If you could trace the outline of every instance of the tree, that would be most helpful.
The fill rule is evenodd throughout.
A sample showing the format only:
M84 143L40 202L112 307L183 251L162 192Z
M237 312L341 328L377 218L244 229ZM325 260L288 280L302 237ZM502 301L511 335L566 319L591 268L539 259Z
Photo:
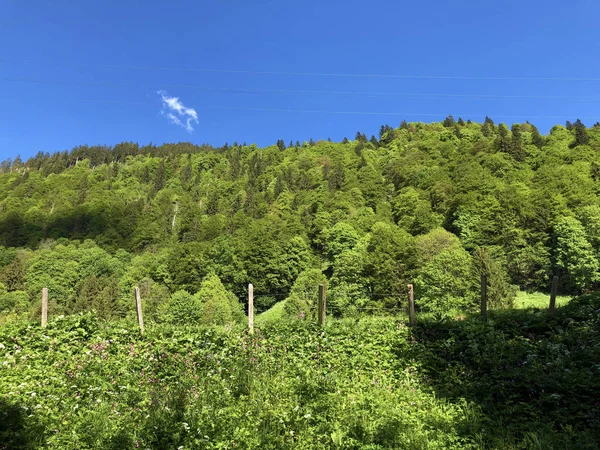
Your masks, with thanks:
M300 273L294 283L291 289L290 294L285 300L284 309L287 315L294 318L307 319L314 319L316 315L316 310L319 284L325 282L326 278L319 269L309 269Z
M430 202L421 198L418 191L411 187L407 187L396 198L394 202L394 215L399 226L414 235L426 233L435 228L441 225L442 217L438 214L432 211Z
M541 149L543 147L544 143L544 139L537 129L534 125L531 125L532 143L537 147Z
M368 142L367 138L365 134L359 131L356 133L355 140L359 142L359 143L363 143L363 144Z
M284 141L281 139L279 139L276 144L280 151L284 151L286 148Z
M511 147L511 141L508 134L508 129L505 124L501 123L498 127L498 134L496 138L494 146L496 150L501 152L510 153Z
M479 247L474 250L473 261L474 266L473 271L478 280L483 273L487 278L487 283L488 287L487 292L488 304L491 309L512 307L516 294L516 289L510 285L510 281L507 272L498 258L493 255L487 247Z
M522 144L521 128L519 124L513 124L511 128L512 135L512 139L510 147L510 152L514 159L519 162L523 162L525 159L525 153L523 149Z
M0 282L4 285L6 290L9 292L25 289L25 277L26 277L24 265L21 257L15 256L11 262L3 267L0 273Z
M165 184L166 174L165 163L164 159L161 159L157 170L155 175L154 186L154 191L155 193L159 191L163 188Z
M600 264L594 253L593 249L587 238L585 230L580 221L573 217L563 217L558 219L554 227L555 244L554 255L555 263L561 283L567 293L580 293L586 290L592 289L597 282L600 281Z
M213 273L204 279L198 292L194 297L200 302L201 315L199 321L205 325L223 325L231 323L239 323L243 322L245 315L242 306L234 294L226 290L218 276Z
M335 263L336 259L345 251L352 249L359 242L359 235L355 228L351 225L343 222L339 222L332 227L324 229L323 232L323 240L326 244L326 250L328 258L332 263Z
M455 125L455 121L452 115L449 115L444 119L443 123L442 123L445 128L450 128L454 126Z
M372 227L367 247L364 270L364 275L368 281L371 292L382 297L375 297L380 303L391 299L383 295L396 294L403 291L407 281L408 270L414 263L414 247L413 238L405 231L394 225L378 222Z
M447 312L453 310L474 310L477 304L477 285L473 270L473 265L471 257L468 252L459 247L459 248L445 250L433 257L420 270L415 282L415 293L419 301L419 308L424 311L437 312Z
M166 304L163 317L169 323L182 325L187 324L197 324L201 322L201 303L198 297L194 296L185 290L179 290L172 294L168 303Z
M571 145L571 147L575 147L581 145L589 145L589 137L587 133L585 125L578 119L573 126L575 130L575 141Z

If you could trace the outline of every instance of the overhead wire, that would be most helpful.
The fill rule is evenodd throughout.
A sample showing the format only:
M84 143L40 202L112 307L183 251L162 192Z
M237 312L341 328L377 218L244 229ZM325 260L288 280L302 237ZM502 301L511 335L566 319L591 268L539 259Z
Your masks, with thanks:
M173 67L163 66L131 65L68 63L56 61L24 61L1 59L0 64L27 65L49 65L69 67L138 70L175 71L215 73L293 76L332 77L411 79L434 79L457 80L478 80L501 81L533 81L600 82L600 77L549 76L530 77L526 76L496 76L462 75L418 74L380 74L336 72L312 72L257 70L249 70L214 68Z
M222 110L229 110L253 112L271 112L294 113L328 114L345 115L367 115L407 117L412 116L421 117L444 117L448 114L443 112L429 113L395 112L359 111L312 110L298 109L266 108L242 107L216 106L210 106L202 105L193 107L197 109ZM510 115L494 114L493 116L497 118L520 119L558 119L562 120L566 116L554 116L532 115L523 114L519 115ZM78 100L65 100L80 103L112 104L135 105L155 105L155 103L143 102L108 101L94 100ZM472 117L477 116L484 117L490 113L454 113L455 116ZM597 120L599 116L576 116L580 119L586 119Z
M242 88L225 87L221 88L192 84L162 84L161 88L197 89L207 92L212 92L236 94L277 94L300 95L337 95L341 96L410 97L444 99L479 99L484 100L523 99L556 102L572 102L593 103L600 102L600 98L559 96L527 95L472 94L452 93L426 93L392 92L344 91L310 90L280 89ZM0 81L47 84L86 86L115 87L155 86L156 83L121 82L67 80L57 80L17 77L0 77Z

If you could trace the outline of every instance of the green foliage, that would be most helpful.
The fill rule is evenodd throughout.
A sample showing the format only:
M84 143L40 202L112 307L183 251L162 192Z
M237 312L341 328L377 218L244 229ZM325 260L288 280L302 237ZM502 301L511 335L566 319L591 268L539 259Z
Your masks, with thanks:
M180 290L172 294L170 300L165 306L164 317L166 322L173 324L178 324L182 325L187 324L196 324L200 323L202 315L201 312L201 303L198 297L191 294L184 290Z
M555 258L556 256L556 266L562 275L561 282L568 291L581 291L591 286L600 281L600 264L594 253L593 248L587 239L585 230L581 223L575 218L571 217L559 218L554 228L556 243Z
M199 323L206 325L222 325L243 322L245 315L242 306L234 294L226 290L218 276L213 273L203 280L199 291L193 296L200 304L200 312Z
M477 288L477 278L474 272L472 259L468 252L461 248L445 250L431 258L420 270L415 282L415 292L420 310L432 312L446 312L454 310L470 311L476 309L478 297L476 296Z
M482 275L487 276L487 295L489 308L505 308L512 307L516 296L516 287L511 285L510 286L508 274L499 258L494 256L488 248L480 247L475 250L473 259L474 269L474 273L478 275L478 279Z
M309 319L313 320L316 316L318 293L318 286L327 280L320 269L309 269L300 274L294 283L289 296L285 301L285 309L286 315L296 318Z
M441 251L462 248L473 255L478 247L492 248L497 275L490 278L493 303L503 304L513 285L529 290L546 290L552 273L560 272L562 293L573 294L596 289L600 244L600 171L598 167L599 131L577 121L566 127L557 125L544 137L531 123L497 124L487 117L483 125L448 117L442 122L428 124L402 121L398 129L386 124L379 129L379 140L358 131L355 141L332 142L328 140L285 146L282 140L266 148L237 143L219 148L184 143L142 146L128 142L113 146L82 146L52 155L40 153L27 161L7 161L0 166L0 280L9 292L28 292L28 313L38 315L41 288L49 288L51 316L95 309L101 318L113 319L134 314L133 288L140 285L147 317L158 321L164 304L176 291L198 292L209 274L217 274L225 289L243 298L249 282L255 286L255 302L258 313L287 297L301 273L319 268L328 279L331 305L352 315L364 309L397 306L397 296L405 293L405 284L433 275L420 273ZM562 224L565 217L577 218L583 228Z
M287 321L265 324L252 335L238 327L149 325L142 337L128 321L104 322L90 312L50 320L46 330L19 320L0 327L0 442L8 448L143 448L350 449L427 448L460 449L599 448L600 436L597 395L600 385L596 367L600 357L599 295L576 298L550 316L540 310L491 311L487 322L474 318L434 320L420 319L415 329L406 328L405 320L392 317L330 320L323 330L311 322ZM206 288L218 285L213 278Z

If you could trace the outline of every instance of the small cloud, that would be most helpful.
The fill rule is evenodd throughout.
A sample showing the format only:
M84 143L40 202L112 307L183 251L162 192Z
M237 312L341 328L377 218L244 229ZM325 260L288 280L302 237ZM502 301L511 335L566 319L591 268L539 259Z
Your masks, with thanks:
M179 99L178 97L169 97L165 91L158 91L158 93L161 97L162 101L162 107L161 114L168 119L171 123L179 126L191 133L194 129L192 124L198 124L198 115L195 109L186 107Z

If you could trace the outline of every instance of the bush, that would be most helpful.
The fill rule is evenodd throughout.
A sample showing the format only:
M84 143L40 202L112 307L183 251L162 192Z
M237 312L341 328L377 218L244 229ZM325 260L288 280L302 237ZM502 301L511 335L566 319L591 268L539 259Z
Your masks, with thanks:
M477 306L477 287L472 267L472 258L463 248L443 251L436 255L420 270L420 274L415 281L415 288L416 302L420 310L431 312L446 312L457 309L462 310L470 310Z
M302 272L297 278L285 303L285 311L288 316L296 318L314 318L316 314L318 291L318 285L327 280L320 269L309 269Z
M166 306L165 319L168 323L177 324L196 324L201 322L201 304L198 298L183 290L181 290L174 293Z
M225 289L221 281L217 275L213 274L207 277L203 280L199 292L193 296L195 300L200 303L201 307L200 323L207 325L223 325L231 323L242 323L245 318L244 311L235 294Z

